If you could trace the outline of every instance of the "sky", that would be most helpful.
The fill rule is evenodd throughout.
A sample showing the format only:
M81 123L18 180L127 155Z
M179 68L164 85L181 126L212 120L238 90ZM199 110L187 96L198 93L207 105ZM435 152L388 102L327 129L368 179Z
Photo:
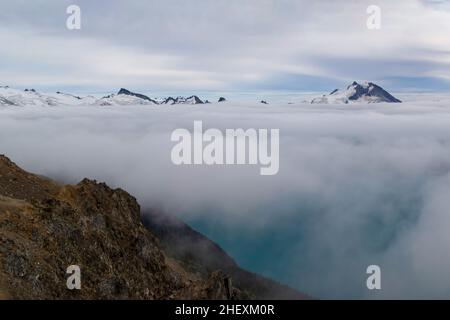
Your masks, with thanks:
M0 74L1 84L22 88L35 88L48 91L65 90L77 93L88 92L109 92L124 87L145 92L172 91L253 91L264 90L327 91L356 81L373 80L393 91L424 90L450 90L450 5L448 0L352 0L326 0L314 1L292 0L225 0L109 1L61 0L11 1L1 0L0 21ZM81 30L70 30L66 27L67 7L76 3L81 9ZM375 4L381 8L381 29L372 31L367 28L367 7Z

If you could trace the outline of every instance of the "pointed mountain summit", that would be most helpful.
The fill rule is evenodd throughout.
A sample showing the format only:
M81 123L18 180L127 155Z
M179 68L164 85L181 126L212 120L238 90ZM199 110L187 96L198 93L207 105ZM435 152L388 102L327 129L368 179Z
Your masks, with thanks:
M361 103L401 103L401 100L396 98L386 91L381 87L371 82L367 82L360 84L355 81L346 88L347 89L342 90L336 89L329 94L321 97L316 98L311 101L312 104L340 104L344 103L344 104L356 102Z
M156 104L158 103L154 100L145 95L139 93L135 93L128 90L124 88L121 88L117 94L118 95L124 95L136 97L141 99L149 101Z

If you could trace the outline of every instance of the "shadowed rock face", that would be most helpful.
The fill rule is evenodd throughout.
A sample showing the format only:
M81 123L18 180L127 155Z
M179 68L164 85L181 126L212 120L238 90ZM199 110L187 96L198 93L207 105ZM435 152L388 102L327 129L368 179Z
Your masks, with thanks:
M184 271L176 261L167 261L164 253L159 246L158 241L141 223L140 208L135 198L120 189L113 190L104 184L86 179L76 185L63 186L51 181L23 171L8 159L0 156L0 291L1 297L24 299L128 299L209 298L207 287L211 280L207 277L202 278ZM66 287L66 268L71 265L79 265L82 273L82 290L69 291ZM230 296L232 289L214 292L215 297L226 298ZM232 293L236 296L238 291Z
M123 88L121 88L117 94L120 95L125 95L132 96L145 100L149 101L156 104L158 103L154 100L145 95L137 93L135 93Z
M355 101L365 97L373 97L379 99L376 101L381 102L400 103L401 101L390 94L379 86L373 83L369 82L366 84L362 85L356 82L354 82L346 89L350 91L352 90L355 92L347 98L352 101Z
M143 223L151 232L157 236L164 251L167 255L181 262L184 268L192 272L206 275L212 273L219 268L228 276L227 280L247 298L266 299L311 299L308 296L290 288L254 273L249 272L239 267L237 263L218 245L203 235L188 226L177 218L153 209L153 211L143 211Z
M15 105L15 103L10 101L7 99L3 97L0 97L0 105Z
M233 275L226 270L235 265L232 260L214 265L215 269L209 264L199 271L194 271L186 267L186 263L178 256L166 253L170 248L161 247L160 241L141 222L140 208L135 198L123 190L110 188L105 184L86 179L75 185L61 185L50 180L24 171L4 156L0 156L0 299L235 299L256 297L252 291L244 292L233 286ZM81 269L82 289L71 291L66 288L66 270L69 265L78 265Z

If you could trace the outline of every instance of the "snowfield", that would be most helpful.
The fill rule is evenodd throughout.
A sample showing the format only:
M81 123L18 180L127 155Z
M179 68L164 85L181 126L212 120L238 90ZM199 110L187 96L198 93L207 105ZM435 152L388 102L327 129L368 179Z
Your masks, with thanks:
M267 275L317 297L330 298L450 298L450 282L447 274L450 267L450 94L397 94L402 104L337 104L235 103L231 102L171 107L156 105L42 107L38 97L34 105L22 107L6 104L0 107L0 150L25 169L73 184L85 177L94 178L125 189L137 197L143 207L158 207L178 215L224 247L242 266ZM280 129L280 170L276 176L259 176L259 166L174 166L170 158L171 144L170 135L177 128L191 129L195 120L202 120L204 128L251 128ZM382 272L382 290L376 293L365 289L366 267L373 264L380 265ZM3 98L13 102L16 96L12 92ZM69 96L63 99L78 99Z
M68 93L59 92L53 93L43 93L39 92L34 89L27 89L23 90L11 88L7 86L0 86L0 106L16 106L20 107L31 106L107 106L150 105L154 105L163 104L168 105L183 104L192 105L206 103L196 96L182 97L170 97L162 99L158 101L141 94L132 92L123 88L116 94L110 94L102 97L86 96L78 96Z
M355 81L346 88L342 90L338 89L333 90L330 94L315 98L310 103L323 104L338 104L342 103L346 104L351 103L401 103L401 101L390 94L379 86L371 82L365 82L360 84Z

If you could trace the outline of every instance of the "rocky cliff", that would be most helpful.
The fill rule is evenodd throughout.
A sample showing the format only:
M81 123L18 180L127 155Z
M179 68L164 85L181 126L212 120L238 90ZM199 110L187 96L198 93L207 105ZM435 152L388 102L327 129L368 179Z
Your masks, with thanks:
M111 189L107 185L86 179L76 185L62 185L40 176L29 173L21 169L4 156L0 156L0 299L236 299L261 297L262 282L286 293L288 297L295 298L305 297L295 291L262 278L239 279L243 271L214 243L179 222L184 233L179 237L180 241L191 241L181 254L177 240L173 224L168 223L164 233L161 219L153 215L147 215L145 227L142 223L140 209L136 199L121 189ZM78 265L81 271L81 290L69 290L66 285L67 277L66 270L69 265ZM205 257L198 256L195 243L208 244L209 251L204 251ZM197 267L191 268L192 261L187 258L193 256ZM238 285L234 286L234 275Z

